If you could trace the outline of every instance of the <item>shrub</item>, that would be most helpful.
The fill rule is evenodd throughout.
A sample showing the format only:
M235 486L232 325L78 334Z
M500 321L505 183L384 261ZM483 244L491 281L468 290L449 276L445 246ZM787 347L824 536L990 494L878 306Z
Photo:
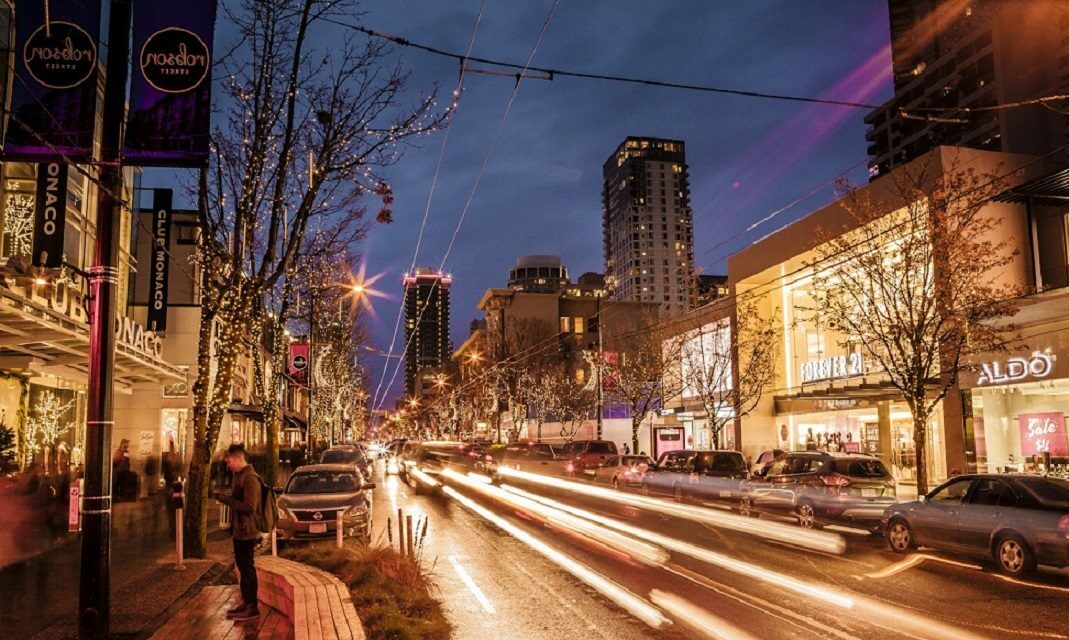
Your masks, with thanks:
M287 558L317 567L335 575L349 588L354 605L360 616L369 640L445 640L451 637L452 627L445 617L440 602L432 595L436 587L418 562L388 547L348 547L340 549L328 542L287 549L282 553Z

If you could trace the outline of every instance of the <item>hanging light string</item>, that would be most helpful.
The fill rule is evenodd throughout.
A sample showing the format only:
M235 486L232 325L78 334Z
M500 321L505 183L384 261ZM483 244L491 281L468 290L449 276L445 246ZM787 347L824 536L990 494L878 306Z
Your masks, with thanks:
M517 95L523 75L529 67L541 43L557 8L560 0L555 0L542 24L537 37L530 50L523 70L517 77L497 127L481 163L479 171L472 185L465 203L453 231L450 241L439 265L438 272L442 273L473 200L508 117ZM416 335L421 318L428 305L424 305L420 310L416 322L416 328L407 335L403 351L407 351L411 339ZM380 401L384 400L386 394L395 382L402 365L400 360L396 365ZM434 286L438 286L441 280L435 280ZM374 406L377 410L381 405L377 402ZM384 370L390 363L388 358Z

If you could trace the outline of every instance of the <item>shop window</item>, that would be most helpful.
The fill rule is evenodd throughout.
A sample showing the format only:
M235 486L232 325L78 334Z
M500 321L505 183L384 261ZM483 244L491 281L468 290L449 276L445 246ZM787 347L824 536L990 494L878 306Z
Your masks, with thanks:
M825 342L823 333L819 332L806 332L807 358L811 360L822 357L825 352Z
M560 317L560 333L569 333L571 330L571 317Z

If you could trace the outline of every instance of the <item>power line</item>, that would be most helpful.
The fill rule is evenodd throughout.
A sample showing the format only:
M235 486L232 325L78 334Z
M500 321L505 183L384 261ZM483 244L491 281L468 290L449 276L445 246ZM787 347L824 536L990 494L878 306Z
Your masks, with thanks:
M415 271L423 235L427 224L434 195L452 125L455 119L461 95L465 70L462 62L453 94L453 108L445 129L429 190L409 272ZM372 408L378 406L379 394L388 369L395 345L401 321L404 311L404 304L400 304L388 350L388 354L383 366L383 371L373 396ZM473 30L468 45L466 54L470 54L481 22L485 0L482 0L476 15Z
M517 78L491 141L483 158L481 165L453 231L450 241L440 263L438 271L442 272L444 268L473 200L508 117L518 92L523 73L521 73ZM542 24L535 42L529 52L523 72L526 72L543 39L549 24L561 0L555 0ZM406 351L428 305L420 309L416 322L416 329L406 337L405 346ZM387 392L392 386L401 367L399 361L386 387ZM437 280L433 286L438 286L441 280ZM376 403L375 408L380 408Z

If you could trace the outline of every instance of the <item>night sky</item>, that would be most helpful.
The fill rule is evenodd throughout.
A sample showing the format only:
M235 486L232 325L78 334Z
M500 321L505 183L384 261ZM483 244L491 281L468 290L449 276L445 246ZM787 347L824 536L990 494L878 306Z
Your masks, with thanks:
M706 273L722 272L728 255L832 199L830 185L747 233L745 228L852 166L851 178L865 181L865 110L727 96L588 80L524 80L445 268L453 275L452 334L455 346L467 336L470 321L481 315L474 306L487 288L504 286L517 255L560 254L573 277L603 268L600 197L602 164L627 135L648 135L685 140L690 170L697 265ZM734 1L562 0L531 63L538 66L734 88L877 103L891 97L889 35L885 0ZM452 128L417 264L439 265L506 104L513 80L467 73L462 101ZM399 307L402 273L409 267L442 141L439 133L412 150L388 173L396 193L393 224L375 226L363 250L369 273L385 273L378 287L394 295L394 300L376 300L377 318L371 321L377 349L388 349ZM365 0L364 26L462 54L470 38L479 2L475 0ZM551 6L552 0L487 1L472 55L524 63ZM458 63L409 48L397 51L411 73L411 89L439 85L446 96L457 79ZM383 370L383 357L367 359L374 389ZM403 375L396 376L387 407L401 391ZM403 335L398 335L395 351L402 349Z
M768 100L590 80L524 80L444 269L453 275L452 336L456 346L468 335L470 321L481 315L474 306L487 288L505 286L509 269L521 254L560 254L572 277L603 269L601 217L601 165L627 135L641 135L680 139L687 143L697 266L705 273L723 273L728 255L832 199L831 179L848 169L853 181L866 181L865 109ZM532 62L536 66L775 93L879 103L892 96L887 0L561 0ZM392 225L373 223L367 241L358 249L368 274L383 274L375 285L392 299L375 298L375 317L367 319L376 349L389 350L402 295L401 276L410 266L443 135L441 131L420 139L386 175L395 190ZM417 264L439 266L511 92L512 78L469 73L449 138ZM362 0L363 26L462 54L471 37L479 0ZM472 55L524 63L553 2L549 0L487 0ZM410 71L410 99L438 85L443 109L458 77L458 61L399 46L393 55ZM383 372L385 357L368 355L365 359L374 393ZM403 391L403 374L396 375L385 407ZM748 231L748 227L797 200L794 205ZM227 26L218 24L216 41L228 41ZM398 335L393 350L402 353L403 335ZM152 184L160 171L146 173L146 184Z

